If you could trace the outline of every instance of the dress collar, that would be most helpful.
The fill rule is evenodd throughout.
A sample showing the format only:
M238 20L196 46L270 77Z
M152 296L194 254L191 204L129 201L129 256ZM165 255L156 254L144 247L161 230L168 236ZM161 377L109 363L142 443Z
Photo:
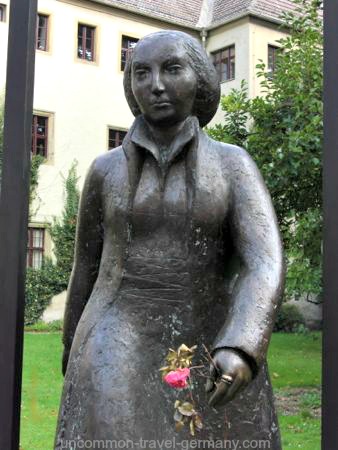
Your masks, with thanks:
M160 166L168 166L184 148L189 143L195 138L197 138L199 129L199 123L197 118L193 116L187 118L181 130L177 135L168 149L167 159L164 163L160 156L160 150L157 143L154 141L148 125L143 116L138 116L135 120L134 125L130 131L129 138L135 145L144 149L150 152L156 160Z

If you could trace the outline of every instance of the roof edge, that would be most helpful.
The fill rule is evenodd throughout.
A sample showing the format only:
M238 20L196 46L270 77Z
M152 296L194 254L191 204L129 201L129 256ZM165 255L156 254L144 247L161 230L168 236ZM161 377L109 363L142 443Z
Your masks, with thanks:
M129 6L125 6L113 5L108 2L104 0L88 0L93 3L98 3L106 6L112 8L118 9L118 10L130 12L145 17L157 20L174 25L178 25L178 26L192 30L197 31L200 29L193 25L188 25L183 23L182 20L180 23L179 19L172 19L174 20L164 18L154 14L152 14L148 12L143 12L135 8Z
M210 31L215 29L219 27L244 18L247 17L252 17L260 19L265 21L266 22L272 23L278 25L283 25L283 21L280 19L274 19L263 14L260 14L246 11L236 16L229 19L220 21L212 24L204 29L207 31Z
M207 26L203 26L198 23L195 25L189 25L185 24L181 21L179 19L173 20L166 18L161 17L155 14L152 14L148 12L143 12L135 8L129 6L123 5L124 6L114 5L110 4L107 0L89 0L90 3L97 3L108 7L113 8L131 13L163 22L167 23L171 25L176 25L181 27L187 29L198 32L202 30L210 31L235 21L242 19L246 17L252 17L257 18L270 23L277 25L282 25L283 23L282 19L274 19L270 17L263 14L259 14L254 12L246 11L235 16L229 19L218 21L220 22L213 23Z

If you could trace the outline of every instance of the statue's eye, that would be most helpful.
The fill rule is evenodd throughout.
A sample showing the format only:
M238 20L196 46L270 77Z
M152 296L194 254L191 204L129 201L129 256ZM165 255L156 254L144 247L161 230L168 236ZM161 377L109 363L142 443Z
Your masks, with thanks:
M166 70L171 74L178 74L181 70L182 69L181 65L177 64L175 64L167 66Z
M135 69L135 74L137 77L137 78L141 79L145 77L146 77L146 76L148 72L146 69L137 69L136 71Z

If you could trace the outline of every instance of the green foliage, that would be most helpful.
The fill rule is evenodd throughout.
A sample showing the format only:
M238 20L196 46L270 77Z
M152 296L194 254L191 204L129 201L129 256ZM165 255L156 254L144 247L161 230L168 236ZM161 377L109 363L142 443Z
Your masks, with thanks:
M224 120L224 124L216 124L215 127L207 128L208 135L214 139L220 141L242 146L245 145L248 135L247 124L250 111L250 101L248 97L246 82L242 79L240 90L232 89L228 96L222 96L221 101L221 109L226 112Z
M60 281L60 274L51 260L45 258L41 268L37 270L31 268L27 268L26 276L25 307L25 325L33 324L39 320L45 309L49 304L52 297L63 290L62 284Z
M283 303L278 313L275 325L274 331L280 331L289 333L296 332L299 328L300 324L304 326L305 322L303 317L295 305L286 303Z
M50 229L51 236L55 246L54 251L56 259L56 264L48 259L44 259L41 269L34 269L28 268L26 276L26 296L25 325L35 324L40 319L43 312L50 302L53 296L67 289L69 279L72 268L78 205L79 199L79 193L77 186L76 164L73 164L64 183L66 194L64 209L60 220L55 219Z
M37 332L42 333L42 332L46 333L55 332L59 332L63 330L63 320L55 320L47 323L42 321L38 321L34 324L25 326L25 331L32 332Z
M64 288L65 290L67 287L73 264L75 237L79 199L79 191L77 187L78 178L76 172L76 162L71 167L64 183L66 195L64 209L62 213L61 220L54 219L52 226L50 228L50 232L54 245L54 252L57 262L57 267L61 277Z
M32 211L34 201L37 199L37 189L38 183L39 169L40 165L46 160L40 155L33 155L31 161L30 175L29 198L29 221L36 211Z
M250 100L244 81L239 90L232 90L228 96L223 98L221 104L225 114L225 123L207 131L213 138L245 146L256 162L262 173L271 194L281 228L287 257L288 271L286 291L287 297L298 296L305 293L320 293L322 289L321 263L322 203L321 193L322 179L321 159L323 139L322 67L323 55L323 34L319 2L312 0L292 0L298 6L296 13L284 14L284 23L289 29L290 35L278 41L280 48L276 60L276 69L273 75L267 71L265 66L261 61L257 66L263 92L262 96Z

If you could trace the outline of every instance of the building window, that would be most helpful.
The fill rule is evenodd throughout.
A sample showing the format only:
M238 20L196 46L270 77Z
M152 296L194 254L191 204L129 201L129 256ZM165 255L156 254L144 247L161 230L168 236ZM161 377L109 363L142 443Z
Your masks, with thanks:
M0 4L0 22L5 22L6 20L6 5L2 4Z
M32 148L31 150L33 155L40 155L46 158L47 157L48 143L48 117L45 116L33 115L32 132Z
M48 15L38 14L37 18L36 35L36 49L44 51L48 50L47 46L48 44L47 40L48 32Z
M235 78L235 46L233 45L228 47L212 53L213 63L218 74L220 82L225 81L231 80Z
M275 73L276 65L276 59L279 49L279 47L268 45L268 69L269 75L273 75L274 71Z
M122 37L121 52L121 71L124 71L125 66L128 59L133 49L136 45L139 39L123 35Z
M117 147L121 145L123 140L127 133L126 131L118 130L110 128L109 127L108 144L108 150L110 150Z
M79 59L90 61L94 61L94 47L95 31L95 27L90 26L82 24L78 24L78 41L77 54Z
M28 234L27 257L27 266L36 269L42 268L41 267L43 259L44 251L45 232L44 228L38 228L28 227Z

